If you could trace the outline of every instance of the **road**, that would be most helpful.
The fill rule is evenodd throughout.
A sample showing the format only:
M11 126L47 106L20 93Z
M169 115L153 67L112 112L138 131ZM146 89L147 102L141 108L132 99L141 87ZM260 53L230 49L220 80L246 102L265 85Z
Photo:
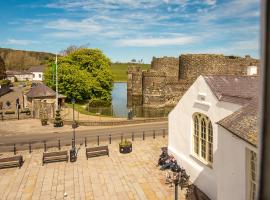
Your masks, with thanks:
M151 137L160 135L167 134L168 124L167 122L157 122L155 123L150 123L131 125L122 126L106 127L98 127L94 128L92 127L88 130L75 130L76 140L76 144L84 144L86 138L87 138L87 142L96 143L98 139L97 136L99 136L100 142L105 141L109 141L109 134L111 134L112 139L115 140L115 139L120 140L122 134L124 138L131 138L132 132L135 138L142 138L144 133L145 137ZM0 151L9 151L13 149L13 144L17 144L16 148L20 150L29 148L29 142L31 142L31 148L40 148L44 146L43 141L46 141L46 146L58 146L58 141L59 139L62 145L70 145L73 135L73 130L71 129L70 131L62 132L58 132L56 131L52 132L34 133L22 135L12 136L1 136Z

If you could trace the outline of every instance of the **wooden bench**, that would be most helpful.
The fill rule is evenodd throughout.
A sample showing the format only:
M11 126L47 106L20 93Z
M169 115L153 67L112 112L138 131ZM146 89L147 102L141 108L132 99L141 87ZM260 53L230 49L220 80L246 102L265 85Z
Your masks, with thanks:
M9 157L1 158L0 159L0 168L14 167L18 167L21 168L21 167L23 163L23 157L20 155L16 156Z
M104 155L108 155L109 157L109 151L108 146L100 146L98 147L86 148L86 155L87 159L91 157L99 156Z
M42 165L44 165L44 163L55 162L60 161L64 161L68 162L69 158L68 153L68 151L58 151L56 152L44 152L43 154Z

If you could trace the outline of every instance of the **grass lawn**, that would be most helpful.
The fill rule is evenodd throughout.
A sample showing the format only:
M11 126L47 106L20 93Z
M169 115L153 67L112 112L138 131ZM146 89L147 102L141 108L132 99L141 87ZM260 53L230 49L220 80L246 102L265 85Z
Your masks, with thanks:
M130 63L113 63L111 68L112 70L112 71L114 78L114 82L127 82L127 74L128 66L133 65ZM140 66L141 66L143 70L145 70L149 69L151 65L149 64L136 64Z

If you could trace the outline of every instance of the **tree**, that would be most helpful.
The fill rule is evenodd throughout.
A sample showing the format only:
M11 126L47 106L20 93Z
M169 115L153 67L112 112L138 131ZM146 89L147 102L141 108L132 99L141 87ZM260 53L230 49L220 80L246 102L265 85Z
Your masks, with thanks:
M6 76L6 71L5 64L2 58L0 56L0 80L4 79Z
M136 59L132 59L131 62L136 63Z
M106 57L100 49L81 48L65 56L59 58L58 67L58 74L59 92L67 96L67 100L74 98L79 101L82 101L92 99L100 99L110 103L111 99L111 93L113 81L113 77L110 68L111 63L109 58ZM45 72L44 76L46 84L51 88L55 89L55 83L52 79L52 69L50 66Z

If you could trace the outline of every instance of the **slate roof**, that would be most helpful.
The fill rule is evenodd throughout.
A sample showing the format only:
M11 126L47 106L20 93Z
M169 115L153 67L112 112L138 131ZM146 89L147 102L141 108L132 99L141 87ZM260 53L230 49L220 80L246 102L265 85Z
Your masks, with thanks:
M259 76L246 76L226 75L214 75L210 76L203 76L209 86L219 101L223 101L244 105L252 100L256 99L259 95Z
M259 125L258 124L258 109L259 85L259 76L246 76L224 75L215 75L211 76L203 76L208 85L219 101L223 101L238 104L243 106L240 109L216 123L218 124L232 133L238 137L244 140L254 146L257 146Z
M26 94L27 97L31 98L52 97L56 97L56 92L50 88L45 85L41 83L42 84L37 84L37 85L32 87ZM65 96L60 94L59 93L59 98L65 98Z
M31 72L27 71L6 71L7 76L22 75L28 75L33 74Z
M31 66L28 70L28 72L44 72L45 68L45 65L40 65L38 66Z

